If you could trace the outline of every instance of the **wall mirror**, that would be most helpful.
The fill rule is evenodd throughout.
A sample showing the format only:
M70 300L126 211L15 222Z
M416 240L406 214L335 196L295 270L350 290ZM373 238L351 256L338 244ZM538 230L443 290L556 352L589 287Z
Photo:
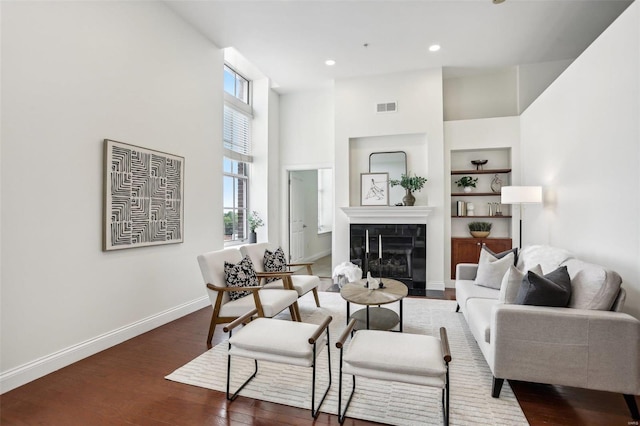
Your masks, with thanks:
M384 172L389 173L389 180L400 179L402 174L406 174L407 165L406 154L404 151L395 151L391 152L375 152L370 154L369 159L369 173ZM402 202L405 192L404 188L398 185L399 186L390 187L389 192L389 205L395 205Z

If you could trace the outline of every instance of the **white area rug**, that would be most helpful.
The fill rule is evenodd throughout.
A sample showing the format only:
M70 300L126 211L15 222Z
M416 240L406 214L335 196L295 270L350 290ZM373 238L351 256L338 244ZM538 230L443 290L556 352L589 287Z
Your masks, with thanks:
M491 398L492 375L461 313L455 313L455 301L408 298L404 301L404 332L439 336L439 327L444 326L447 330L452 358L450 365L450 424L455 425L524 425L528 424L506 380L499 399ZM442 424L441 389L358 378L356 391L346 416L395 425ZM258 375L241 392L242 396L306 409L310 409L312 369L259 361ZM338 293L319 292L322 308L316 308L312 295L308 294L299 300L300 311L305 322L319 324L328 314L334 318L330 326L332 377L332 387L321 409L322 412L337 414L339 351L334 344L346 324L346 303ZM174 381L224 392L226 387L227 340L165 377ZM232 392L253 372L253 361L240 358L232 358ZM326 347L319 356L317 375L316 394L322 396L328 382ZM345 402L351 387L351 376L345 375L343 398ZM398 310L397 303L385 306ZM359 306L351 304L351 312L357 310ZM288 312L282 318L289 318Z

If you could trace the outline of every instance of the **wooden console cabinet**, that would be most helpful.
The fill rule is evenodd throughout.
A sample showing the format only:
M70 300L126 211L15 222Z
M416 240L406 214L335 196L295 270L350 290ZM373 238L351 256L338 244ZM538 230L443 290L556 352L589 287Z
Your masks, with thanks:
M457 263L478 263L481 248L484 245L491 250L496 253L511 249L512 247L512 238L451 238L451 278L455 280L455 271Z

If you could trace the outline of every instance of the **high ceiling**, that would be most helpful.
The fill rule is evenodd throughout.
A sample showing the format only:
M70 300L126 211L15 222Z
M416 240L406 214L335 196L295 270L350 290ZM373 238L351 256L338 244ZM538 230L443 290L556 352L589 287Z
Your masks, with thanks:
M522 64L574 59L630 4L631 0L507 0L501 4L493 4L491 0L424 0L420 1L382 0L321 1L317 0L201 1L167 0L168 6L201 32L220 48L233 47L273 81L275 89L281 93L324 87L336 79L430 68L443 67L446 74L497 69ZM429 46L438 43L442 49L435 53L429 52ZM323 62L331 57L337 64L329 68Z

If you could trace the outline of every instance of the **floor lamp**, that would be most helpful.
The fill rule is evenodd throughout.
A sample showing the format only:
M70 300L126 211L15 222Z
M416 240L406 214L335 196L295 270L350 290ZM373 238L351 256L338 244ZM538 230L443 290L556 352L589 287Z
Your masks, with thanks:
M542 187L538 186L503 186L501 189L501 204L516 204L520 205L519 218L519 248L522 249L522 228L523 208L522 204L527 204L542 203Z

